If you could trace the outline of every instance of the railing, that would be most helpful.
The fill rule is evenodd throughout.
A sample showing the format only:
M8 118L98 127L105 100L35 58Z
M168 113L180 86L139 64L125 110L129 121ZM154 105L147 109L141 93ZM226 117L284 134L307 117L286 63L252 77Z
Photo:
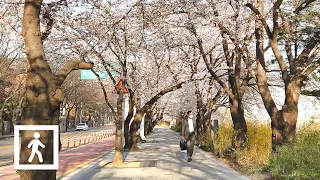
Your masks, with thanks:
M67 139L67 145L65 149L61 148L63 147L61 143L61 146L60 151L62 150L66 150L71 148L72 147L76 147L87 144L95 142L99 140L101 140L112 136L115 135L115 129L111 129L107 130L102 130L104 131L90 133L88 136L86 135L85 134L83 140L81 135L73 137L73 142L70 142L70 140L71 136L68 136ZM73 145L70 144L73 143ZM62 143L63 141L60 142Z

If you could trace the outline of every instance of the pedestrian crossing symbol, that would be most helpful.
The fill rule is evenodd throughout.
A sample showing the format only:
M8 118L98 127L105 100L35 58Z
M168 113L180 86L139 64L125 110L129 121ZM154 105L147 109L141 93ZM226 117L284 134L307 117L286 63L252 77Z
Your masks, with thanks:
M58 154L59 150L58 141L58 129L59 129L58 125L15 125L14 128L14 169L19 170L58 170ZM51 141L48 134L53 134L53 141ZM22 132L24 135L24 139L20 139L20 135ZM41 132L47 136L42 138ZM43 133L47 131L51 131L54 133ZM53 156L52 158L49 156Z

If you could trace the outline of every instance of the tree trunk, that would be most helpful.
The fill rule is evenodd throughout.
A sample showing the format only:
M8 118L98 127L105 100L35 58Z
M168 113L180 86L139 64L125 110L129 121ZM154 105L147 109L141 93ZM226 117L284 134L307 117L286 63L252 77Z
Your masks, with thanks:
M115 149L115 153L113 162L113 166L116 166L114 167L121 165L123 162L123 153L122 136L122 111L123 95L124 84L123 87L120 89L119 95L117 102L117 112L115 126L116 124L116 132L115 143L116 141Z
M133 118L135 102L135 96L134 92L133 92L130 90L129 89L130 93L129 108L128 116L127 116L125 121L124 124L124 130L125 144L124 148L125 150L129 150L131 146L132 141L133 140L129 139L130 138L129 133L129 126L132 118Z
M69 123L70 113L71 109L69 110L67 110L66 122L65 131L66 132L67 132Z
M140 140L140 133L138 133L138 131L140 128L142 118L144 113L138 112L137 112L131 125L130 132L131 139L133 140L132 143L130 150L131 150L135 151L139 149L137 145L137 144Z
M10 96L6 98L3 104L3 105L0 110L0 135L4 134L3 133L3 127L4 123L3 120L4 122L3 117L3 113L6 106L8 100L11 99L11 96Z
M199 82L195 81L194 83L196 88L195 95L196 93L197 104L197 108L196 123L196 127L197 131L199 134L203 132L204 115L204 105L202 101L202 97L201 97L202 95L200 91Z
M283 119L282 110L279 111L271 95L270 90L268 86L266 72L264 53L264 34L263 27L260 21L256 19L255 28L256 43L257 71L257 76L256 80L260 94L262 98L264 105L271 119L272 139L272 149L274 153L276 151L276 147L282 145L286 138L284 130L285 130L285 124ZM263 16L264 9L264 5L262 0L258 0L258 7ZM252 76L255 77L255 74L251 71Z
M131 147L132 140L130 139L129 132L129 125L131 120L133 116L133 111L129 111L128 115L124 123L124 130L125 144L124 148L125 150L129 150L130 148L128 147Z
M299 98L302 85L302 81L303 80L299 79L289 83L286 89L286 96L285 103L282 107L282 110L278 111L277 115L273 118L271 123L272 131L272 147L274 152L276 151L276 147L282 145L287 142L291 142L295 141L296 137L296 126L298 114L298 100Z
M244 111L243 107L242 102L234 99L229 98L230 110L233 123L234 127L234 135L232 145L233 143L233 147L237 149L240 148L240 149L244 147L247 139L247 127L246 122L244 116Z
M145 116L145 126L144 131L145 129L145 135L148 135L151 131L152 130L151 121L152 117L151 119L152 116L150 111L148 111Z
M92 63L86 63L82 61L76 61L68 62L60 71L58 75L54 75L51 71L50 67L44 56L44 52L42 42L40 35L40 18L39 18L42 1L40 0L25 0L24 11L22 23L22 33L25 43L25 52L27 56L27 67L26 90L26 106L23 110L22 115L22 125L58 125L59 123L60 105L64 99L61 86L68 74L74 69L91 69L93 65ZM45 146L45 148L39 148L44 160L43 164L53 164L53 131L39 131L40 135L40 140ZM18 171L21 180L30 180L37 179L56 180L56 170L21 170ZM32 131L22 131L21 141L20 164L29 164L28 159L31 153L31 149L27 148L29 142L34 139ZM34 158L32 163L39 163L38 158Z

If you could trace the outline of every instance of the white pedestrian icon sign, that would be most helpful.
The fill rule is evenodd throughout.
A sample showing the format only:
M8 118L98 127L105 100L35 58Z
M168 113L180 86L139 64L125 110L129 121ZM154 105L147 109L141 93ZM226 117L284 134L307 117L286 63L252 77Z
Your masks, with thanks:
M17 170L58 170L59 166L59 125L15 125L14 138L14 169ZM28 132L35 137L27 140L27 147L24 143L22 138L20 138L20 134L25 131L29 131ZM48 138L45 143L44 137L41 133L41 140L39 131L44 131L49 133L53 133L53 139ZM20 158L21 150L25 151L26 149L30 149L26 157ZM39 162L31 163L37 158L34 156L38 156ZM28 157L30 159L24 159Z
M31 163L36 153L38 156L39 162L41 163L43 162L43 158L41 153L38 148L39 148L40 145L43 148L45 148L45 145L40 142L39 137L40 139L40 134L37 132L35 132L34 135L35 140L34 138L28 145L28 148L31 148L32 145L32 151L30 156L28 160L29 163Z

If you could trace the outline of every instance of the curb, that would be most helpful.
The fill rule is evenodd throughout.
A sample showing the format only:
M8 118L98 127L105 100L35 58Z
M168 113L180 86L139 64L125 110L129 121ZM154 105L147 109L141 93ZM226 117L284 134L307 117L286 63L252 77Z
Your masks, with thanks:
M4 136L0 136L0 140L14 137L14 135L6 135Z
M7 162L2 163L1 162L0 167L3 167L13 165L13 162L11 161L7 161Z

